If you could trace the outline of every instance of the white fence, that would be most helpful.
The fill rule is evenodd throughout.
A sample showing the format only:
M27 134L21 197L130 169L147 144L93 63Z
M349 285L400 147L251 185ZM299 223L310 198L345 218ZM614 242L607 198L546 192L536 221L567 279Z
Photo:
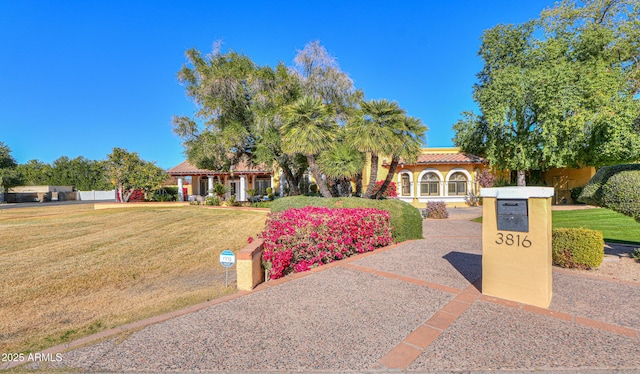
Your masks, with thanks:
M111 190L107 191L77 191L78 200L89 201L98 201L111 200L116 201L116 190Z

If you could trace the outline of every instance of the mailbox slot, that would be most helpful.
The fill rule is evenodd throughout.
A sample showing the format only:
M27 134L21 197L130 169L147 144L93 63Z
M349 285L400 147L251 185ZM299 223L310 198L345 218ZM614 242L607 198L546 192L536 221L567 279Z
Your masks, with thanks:
M497 229L503 231L529 232L528 211L528 203L527 199L497 199Z

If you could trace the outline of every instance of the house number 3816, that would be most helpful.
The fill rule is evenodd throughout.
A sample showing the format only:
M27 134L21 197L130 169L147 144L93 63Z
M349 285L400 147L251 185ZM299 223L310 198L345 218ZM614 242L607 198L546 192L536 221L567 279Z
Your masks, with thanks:
M508 246L512 246L517 245L515 246L527 248L531 247L532 243L525 234L523 237L519 234L513 235L515 234L506 234L499 232L497 234L497 239L495 242L496 244L501 245L503 244Z

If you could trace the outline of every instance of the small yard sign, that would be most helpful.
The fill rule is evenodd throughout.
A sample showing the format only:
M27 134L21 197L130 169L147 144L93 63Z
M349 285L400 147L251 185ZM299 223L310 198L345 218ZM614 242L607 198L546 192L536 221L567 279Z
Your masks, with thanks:
M228 268L232 267L235 263L236 260L233 252L229 250L224 250L220 255L220 262L223 267Z
M235 255L232 251L228 250L223 250L225 251L221 252L219 260L221 265L226 268L226 287L228 287L228 269L234 265L236 261Z

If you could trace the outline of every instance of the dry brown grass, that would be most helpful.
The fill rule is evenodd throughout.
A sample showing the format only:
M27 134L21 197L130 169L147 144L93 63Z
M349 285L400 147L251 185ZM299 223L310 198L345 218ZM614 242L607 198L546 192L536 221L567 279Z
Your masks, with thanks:
M102 210L94 211L92 204L0 210L0 348L0 352L35 351L99 331L221 296L235 290L235 284L225 289L225 270L219 263L219 253L226 248L236 251L246 245L248 236L254 236L263 229L266 213L253 211L213 210L195 206L168 208L145 208ZM229 279L235 281L234 273L230 272Z

